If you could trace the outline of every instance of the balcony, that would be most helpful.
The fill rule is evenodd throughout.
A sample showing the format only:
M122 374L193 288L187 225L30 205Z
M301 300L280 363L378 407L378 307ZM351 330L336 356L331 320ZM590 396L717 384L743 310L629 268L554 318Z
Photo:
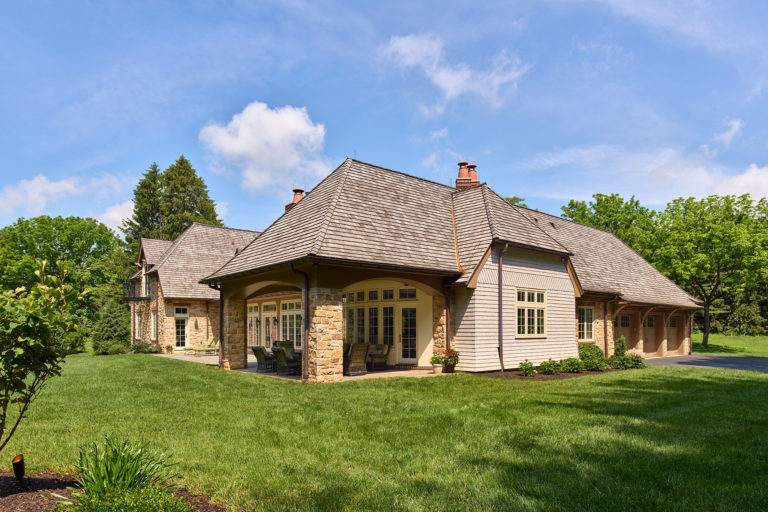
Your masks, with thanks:
M149 300L150 298L149 293L142 287L142 283L139 281L130 281L123 284L123 299L127 301L134 301Z

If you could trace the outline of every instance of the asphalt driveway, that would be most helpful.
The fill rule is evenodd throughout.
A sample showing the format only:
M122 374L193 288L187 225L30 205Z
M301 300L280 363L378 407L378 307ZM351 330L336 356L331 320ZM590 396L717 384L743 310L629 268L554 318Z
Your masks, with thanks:
M708 368L716 368L768 372L768 358L723 356L713 355L687 355L650 359L645 360L648 365L659 366L674 366Z

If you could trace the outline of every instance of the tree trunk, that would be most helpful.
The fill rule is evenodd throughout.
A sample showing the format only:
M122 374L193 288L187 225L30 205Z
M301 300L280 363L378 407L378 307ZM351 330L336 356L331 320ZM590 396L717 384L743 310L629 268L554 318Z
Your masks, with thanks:
M710 305L706 304L703 312L704 316L703 327L703 333L702 346L707 348L708 344L708 340L710 329L710 315L709 306Z

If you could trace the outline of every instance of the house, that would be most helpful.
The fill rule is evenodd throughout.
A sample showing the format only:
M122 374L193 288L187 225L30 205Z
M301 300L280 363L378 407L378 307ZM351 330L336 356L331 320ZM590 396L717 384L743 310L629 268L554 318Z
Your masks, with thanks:
M297 188L284 214L227 262L200 282L220 289L223 308L221 358L223 368L234 369L246 366L247 345L270 345L276 340L291 340L302 353L304 377L313 382L342 380L343 344L360 342L390 345L388 364L395 366L427 367L431 356L450 346L461 353L460 370L475 372L512 368L527 359L533 362L576 356L578 343L594 343L610 356L615 338L624 333L630 346L655 357L690 352L691 316L700 304L613 235L536 211L511 205L478 179L476 166L460 162L455 188L348 158L307 195Z
M198 281L219 268L257 236L258 232L194 223L173 241L142 238L136 264L139 270L124 288L124 299L128 301L131 311L131 343L142 341L155 344L162 348L170 344L178 350L191 346L198 346L219 340L219 292Z

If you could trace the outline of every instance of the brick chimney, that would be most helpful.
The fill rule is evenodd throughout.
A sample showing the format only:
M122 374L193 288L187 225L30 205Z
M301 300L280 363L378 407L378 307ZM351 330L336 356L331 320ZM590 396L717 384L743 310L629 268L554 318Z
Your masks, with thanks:
M479 185L480 183L477 177L476 166L475 164L469 164L464 161L458 163L459 169L458 177L456 180L456 188L461 191Z
M293 189L293 200L292 202L285 205L285 210L286 212L292 208L295 204L299 202L303 197L304 190L303 189L295 188L297 189Z

